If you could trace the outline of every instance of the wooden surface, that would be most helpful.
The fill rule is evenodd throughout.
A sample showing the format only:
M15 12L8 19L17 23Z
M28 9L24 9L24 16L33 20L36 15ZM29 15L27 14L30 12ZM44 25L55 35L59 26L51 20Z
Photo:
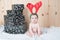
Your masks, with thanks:
M59 3L60 5L60 0L22 0L24 1L20 0L0 0L0 25L3 25L4 23L4 15L7 15L6 10L11 10L12 8L12 4L24 4L25 6L24 12L22 13L26 16L25 17L28 24L30 20L29 16L30 18L30 12L26 6L29 1L30 3L34 4L39 1L42 1L42 6L39 10L38 13L40 26L48 27L49 26L60 26L60 7Z

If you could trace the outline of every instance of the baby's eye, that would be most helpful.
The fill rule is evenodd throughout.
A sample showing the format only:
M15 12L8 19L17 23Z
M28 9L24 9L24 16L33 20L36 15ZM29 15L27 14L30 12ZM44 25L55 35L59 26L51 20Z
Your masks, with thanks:
M34 19L33 17L32 19Z
M37 19L37 18L38 17L34 18Z

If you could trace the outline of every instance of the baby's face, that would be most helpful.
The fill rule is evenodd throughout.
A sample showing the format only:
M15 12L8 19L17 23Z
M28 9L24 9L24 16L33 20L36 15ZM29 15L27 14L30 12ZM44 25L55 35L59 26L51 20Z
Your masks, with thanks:
M37 23L38 21L38 19L36 15L32 15L31 18L31 22L33 23Z

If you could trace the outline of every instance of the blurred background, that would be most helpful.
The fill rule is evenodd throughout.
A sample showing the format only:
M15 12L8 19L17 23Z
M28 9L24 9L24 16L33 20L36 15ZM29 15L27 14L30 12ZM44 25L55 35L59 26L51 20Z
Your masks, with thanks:
M24 1L20 0L0 0L0 25L4 25L4 15L8 15L7 14L6 10L11 10L12 8L12 4L24 4L25 10L24 8L23 13L25 16L26 22L29 23L30 21L30 12L27 7L26 8L27 3L31 3L34 4L40 1L42 1L42 7L39 9L38 14L39 18L39 22L40 26L44 27L55 26L59 27L60 25L60 0L22 0Z

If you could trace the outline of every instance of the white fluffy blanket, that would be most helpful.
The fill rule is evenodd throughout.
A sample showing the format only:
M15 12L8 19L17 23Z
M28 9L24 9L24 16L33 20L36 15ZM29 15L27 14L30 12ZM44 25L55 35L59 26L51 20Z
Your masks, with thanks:
M34 35L36 36L30 37L28 35L24 34L10 34L3 32L4 27L2 27L4 26L0 27L0 40L60 40L60 27L53 27L53 26L50 28L48 28L44 29L43 33L45 31L47 33L45 33L40 36Z

